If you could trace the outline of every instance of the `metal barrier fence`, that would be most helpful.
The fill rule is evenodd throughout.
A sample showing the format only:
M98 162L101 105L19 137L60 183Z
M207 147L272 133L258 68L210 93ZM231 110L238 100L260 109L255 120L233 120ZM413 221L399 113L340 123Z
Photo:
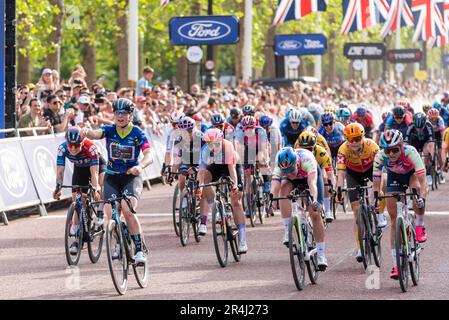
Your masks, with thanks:
M55 134L51 128L47 127L37 128L13 129L0 130L0 133L14 133L16 137L0 139L0 216L4 224L8 224L7 211L16 210L32 206L37 206L39 214L43 216L47 214L45 205L56 201L52 196L55 187L56 175L56 162L58 146L64 141L64 134ZM164 130L163 136L155 136L149 129L146 134L152 148L153 163L144 170L142 177L149 189L150 187L149 180L159 178L162 166L163 156L165 152L165 143L168 130ZM73 171L73 164L67 160L64 178L65 183L70 184ZM95 142L101 154L107 158L107 152L104 139ZM64 189L60 200L71 198L71 191ZM19 137L22 132L32 132L33 136ZM37 135L37 131L47 130L51 134L43 135Z

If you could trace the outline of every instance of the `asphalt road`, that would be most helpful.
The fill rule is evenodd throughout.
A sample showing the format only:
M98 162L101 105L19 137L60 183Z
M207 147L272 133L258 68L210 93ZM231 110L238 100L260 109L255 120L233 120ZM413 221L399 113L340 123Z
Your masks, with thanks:
M282 221L278 213L255 228L247 227L249 251L238 264L233 261L225 268L221 268L216 259L210 227L200 243L190 242L187 247L182 247L174 232L171 218L172 186L154 185L151 191L145 191L139 215L150 250L149 260L150 282L148 288L140 289L131 274L127 294L119 297L113 286L107 263L105 250L97 264L91 264L85 249L77 268L67 268L64 250L64 236L65 210L50 211L47 217L31 216L10 221L8 226L0 225L0 299L175 299L179 300L188 299L200 300L209 299L278 299L282 300L311 299L449 299L449 183L430 194L427 201L429 214L426 218L428 238L421 255L421 277L418 287L410 287L408 293L401 293L399 282L389 279L391 264L388 230L383 237L383 252L382 269L369 276L355 260L355 244L352 231L352 214L339 213L336 221L329 225L326 235L326 253L329 266L326 272L320 273L317 285L311 285L308 281L305 289L299 293L294 285L289 260L288 249L282 245L283 231Z

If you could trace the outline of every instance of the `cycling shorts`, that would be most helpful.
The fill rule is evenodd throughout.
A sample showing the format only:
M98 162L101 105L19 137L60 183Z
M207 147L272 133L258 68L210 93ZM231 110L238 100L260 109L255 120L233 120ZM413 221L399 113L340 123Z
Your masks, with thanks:
M317 170L318 174L317 175L317 193L318 199L313 199L317 201L322 205L323 205L324 192L324 185L321 170L321 169L318 165ZM288 181L292 184L293 188L294 189L298 188L303 189L308 189L308 180L307 178L303 179L296 179L292 180L285 176L281 178L281 181Z
M217 182L221 177L230 176L228 165L216 164L211 164L206 167L206 169L211 173L212 177L211 183L212 182ZM243 180L242 178L243 174L242 165L238 164L236 164L237 181L238 185L239 191L243 191Z
M402 192L406 191L406 188L402 187L405 185L409 186L409 182L411 177L415 174L415 170L411 170L411 171L405 174L400 174L390 171L387 172L387 179L386 192Z
M104 182L104 199L111 200L115 198L121 197L122 194L125 193L129 196L131 196L139 200L143 189L143 181L141 176L129 175L112 175L106 174Z
M373 167L370 167L367 171L363 172L358 172L351 170L348 168L346 169L347 177L346 176L347 184L347 188L353 188L357 186L366 186L366 183L364 181L366 178L373 182ZM350 202L354 202L358 200L358 193L355 189L354 191L349 191L348 193Z

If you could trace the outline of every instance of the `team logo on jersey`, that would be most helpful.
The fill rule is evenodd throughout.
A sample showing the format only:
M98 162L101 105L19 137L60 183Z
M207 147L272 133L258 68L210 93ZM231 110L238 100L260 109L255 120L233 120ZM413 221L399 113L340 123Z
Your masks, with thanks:
M344 164L344 157L342 156L337 156L337 164Z

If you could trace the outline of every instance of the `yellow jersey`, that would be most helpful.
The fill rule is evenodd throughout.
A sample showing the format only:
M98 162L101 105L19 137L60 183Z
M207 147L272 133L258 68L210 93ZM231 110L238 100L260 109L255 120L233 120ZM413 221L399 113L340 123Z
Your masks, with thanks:
M321 134L317 133L316 134L317 142L317 146L320 146L325 149L328 154L331 155L331 151L328 144L326 140ZM295 149L301 148L299 144L299 135L298 138L295 143L294 148Z
M446 153L449 148L449 127L447 128L446 128L443 134L443 147L445 151L446 149Z
M313 155L314 155L317 162L320 167L327 172L329 172L333 171L332 161L330 156L322 146L316 145L313 151Z
M372 140L365 137L362 146L361 152L356 154L350 149L348 145L348 141L345 141L340 147L338 151L337 160L337 170L345 170L347 168L353 171L360 172L365 172L372 169L374 162L375 157L379 150L379 146Z

